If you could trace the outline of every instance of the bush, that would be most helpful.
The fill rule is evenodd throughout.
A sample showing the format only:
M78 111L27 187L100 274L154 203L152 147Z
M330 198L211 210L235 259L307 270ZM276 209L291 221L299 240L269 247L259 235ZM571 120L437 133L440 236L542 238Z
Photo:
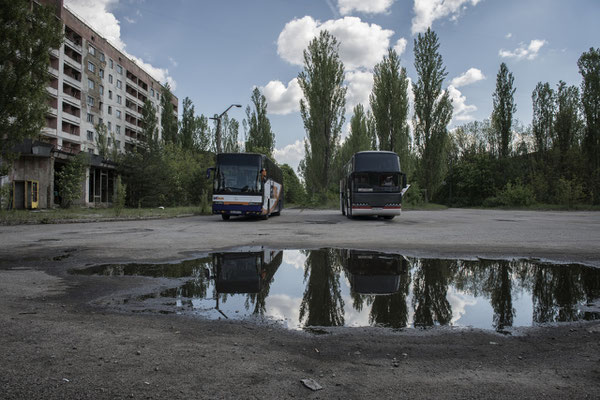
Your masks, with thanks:
M498 197L498 200L501 205L510 206L529 206L535 203L535 197L533 189L528 185L523 185L518 178L514 184L508 183L506 185Z
M121 213L125 205L126 201L126 185L123 184L120 176L118 175L116 185L116 193L114 194L113 203L114 212L116 216L120 216Z
M420 187L416 180L413 182L409 182L410 187L405 193L402 200L403 205L408 205L415 206L420 205L424 203L424 199L423 192Z
M86 153L81 152L69 160L61 170L56 173L57 177L58 191L61 198L61 207L65 208L69 208L74 202L82 197L82 186L85 175L86 166L88 165L88 157Z
M574 179L568 180L570 179L560 178L556 186L555 202L559 204L567 206L571 208L576 204L582 202L585 198L583 186L581 183Z
M13 185L7 184L0 186L0 210L4 210L8 209L11 201L11 186Z

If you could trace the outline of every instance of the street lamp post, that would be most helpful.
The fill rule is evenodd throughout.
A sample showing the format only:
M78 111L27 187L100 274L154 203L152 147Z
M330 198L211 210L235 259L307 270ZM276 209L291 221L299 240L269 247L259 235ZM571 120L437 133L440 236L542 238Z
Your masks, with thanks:
M215 137L217 150L217 154L222 152L221 127L221 119L232 107L236 107L240 108L243 107L239 104L231 104L224 112L217 116L216 113L214 117L209 117L211 118L209 119L216 120L217 124L216 132Z

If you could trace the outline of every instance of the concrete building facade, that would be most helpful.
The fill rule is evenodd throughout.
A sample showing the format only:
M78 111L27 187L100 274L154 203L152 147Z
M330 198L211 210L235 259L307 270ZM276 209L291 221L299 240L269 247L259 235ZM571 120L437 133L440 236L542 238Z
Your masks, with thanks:
M62 0L41 0L38 2L56 6L56 15L62 22L64 33L64 41L60 49L54 49L50 53L48 96L48 109L45 125L38 140L26 141L19 150L21 154L8 178L13 187L13 208L51 208L60 203L56 182L56 172L62 168L69 158L80 152L88 152L90 160L79 204L87 206L107 205L111 203L115 189L116 168L113 162L102 158L99 151L97 125L104 124L108 132L108 148L120 152L131 150L145 142L142 131L142 108L147 99L156 110L160 137L161 104L160 100L162 85L122 52L116 48L64 5ZM178 113L178 99L173 95L174 114Z

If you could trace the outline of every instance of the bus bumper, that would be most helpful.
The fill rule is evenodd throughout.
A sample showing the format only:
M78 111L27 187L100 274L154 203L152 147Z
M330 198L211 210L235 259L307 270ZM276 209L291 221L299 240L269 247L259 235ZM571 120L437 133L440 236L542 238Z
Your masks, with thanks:
M352 216L371 216L375 215L382 216L394 216L401 215L401 207L380 207L358 206L352 206Z

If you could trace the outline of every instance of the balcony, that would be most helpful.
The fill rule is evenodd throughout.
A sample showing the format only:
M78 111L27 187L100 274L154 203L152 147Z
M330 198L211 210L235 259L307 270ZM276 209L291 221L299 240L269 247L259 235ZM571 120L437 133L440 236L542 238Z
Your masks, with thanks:
M70 95L64 92L63 93L63 97L62 95L63 100L72 105L76 107L81 108L81 100L77 99L77 98Z
M57 117L58 112L56 108L54 108L51 106L50 105L47 109L47 115L48 115L52 116Z
M81 118L67 112L63 112L62 115L62 119L74 125L80 125L81 121Z
M81 63L79 63L75 60L70 57L66 54L65 53L64 62L74 69L79 72L81 72L82 68Z
M65 44L69 45L71 48L77 51L81 54L82 54L82 46L80 45L75 44L71 39L65 36L64 39Z
M59 74L59 71L57 69L50 66L48 68L48 72L53 76L57 78L58 78Z
M59 54L60 54L58 49L51 49L49 52L51 55L57 58L59 58Z
M52 96L55 97L59 96L58 95L58 89L53 88L49 86L50 87L46 87L47 92Z
M81 89L81 82L73 78L68 75L64 74L62 79L70 85L76 88Z
M41 131L42 134L47 136L51 136L53 137L57 136L57 129L55 128L47 127L43 127Z

